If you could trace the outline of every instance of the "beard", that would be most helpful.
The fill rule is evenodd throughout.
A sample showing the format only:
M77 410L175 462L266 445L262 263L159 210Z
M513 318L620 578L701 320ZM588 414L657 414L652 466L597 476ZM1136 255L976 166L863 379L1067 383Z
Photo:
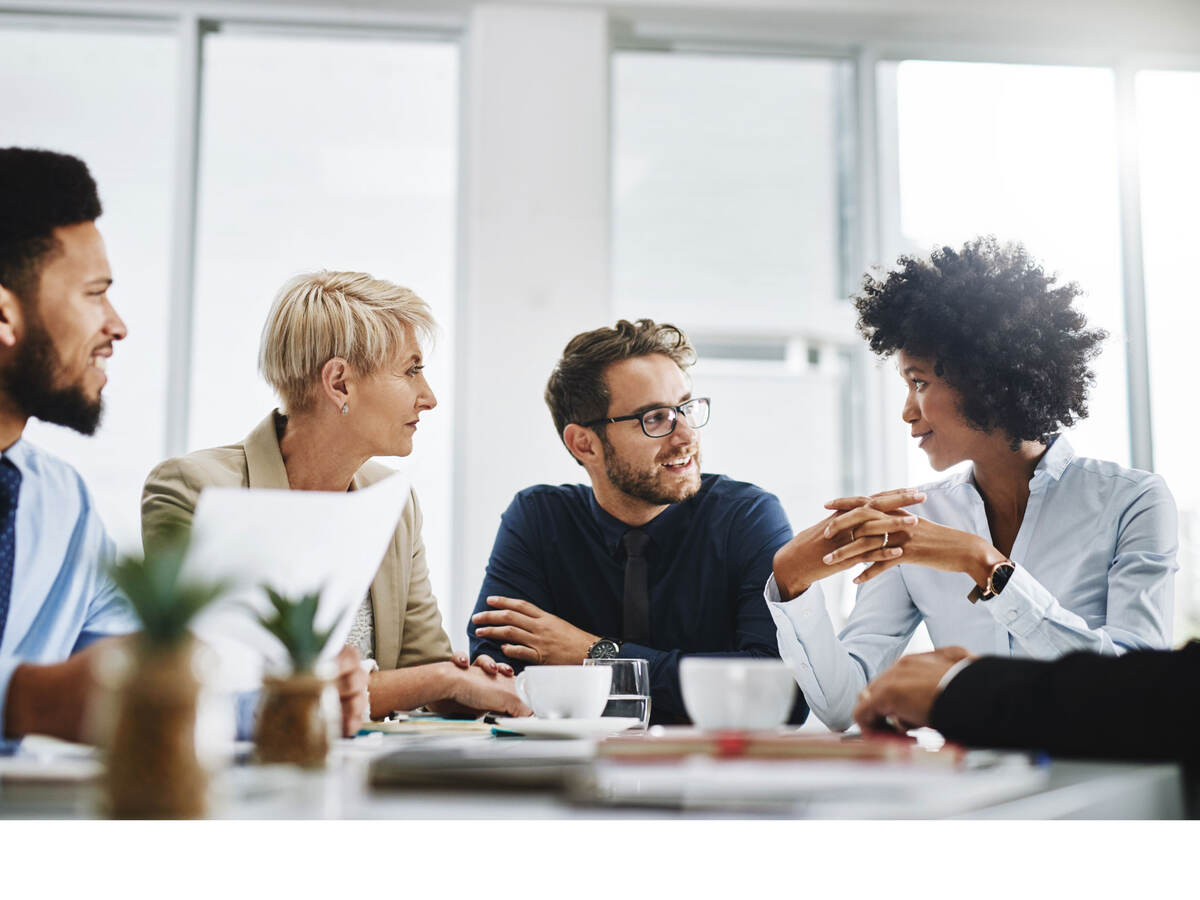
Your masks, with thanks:
M601 441L605 451L605 472L612 484L628 496L657 505L666 505L684 501L695 495L700 487L700 452L698 446L693 452L695 469L693 478L681 483L669 484L665 483L668 474L657 460L652 469L640 470L621 459L607 439L602 436ZM667 459L682 455L678 451L662 458Z
M10 365L0 371L0 388L24 415L70 428L85 435L95 434L104 410L102 400L89 398L79 383L58 386L63 367L58 353L49 334L36 318L30 317L27 333L19 343Z

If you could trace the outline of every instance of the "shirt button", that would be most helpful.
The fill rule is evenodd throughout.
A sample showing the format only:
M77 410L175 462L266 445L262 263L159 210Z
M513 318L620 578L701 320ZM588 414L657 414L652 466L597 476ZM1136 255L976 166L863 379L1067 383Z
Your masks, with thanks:
M806 671L809 670L810 666L806 663L801 663L800 666L801 669Z
M1017 617L1018 613L1014 610L1009 610L1007 613L1007 618L1009 622L1013 622Z

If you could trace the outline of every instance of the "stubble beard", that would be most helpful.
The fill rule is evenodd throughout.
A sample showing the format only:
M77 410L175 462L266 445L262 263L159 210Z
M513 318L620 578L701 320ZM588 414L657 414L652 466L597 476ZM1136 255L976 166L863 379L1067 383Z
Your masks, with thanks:
M667 505L684 501L695 495L699 491L700 454L699 447L693 451L693 463L695 467L695 477L672 487L659 483L667 473L656 460L653 470L638 470L621 459L608 439L602 435L601 442L605 452L605 473L614 486L630 497L657 505Z
M49 334L35 315L29 316L29 327L16 349L15 355L8 366L0 370L0 388L24 415L67 427L87 436L94 435L104 412L102 399L90 399L79 383L57 386L63 367L58 353Z

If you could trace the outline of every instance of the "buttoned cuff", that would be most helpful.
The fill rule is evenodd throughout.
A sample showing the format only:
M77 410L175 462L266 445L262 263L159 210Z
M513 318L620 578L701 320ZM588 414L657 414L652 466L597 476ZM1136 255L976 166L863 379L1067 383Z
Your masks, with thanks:
M1014 572L1002 591L991 599L981 602L997 622L1018 638L1025 638L1035 631L1045 618L1047 606L1054 600L1029 572L1021 565L1014 563Z
M784 608L804 609L809 607L811 601L814 597L821 607L824 608L824 596L819 584L812 584L807 590L793 598L786 600L782 598L773 572L769 577L764 587L764 599L768 602Z

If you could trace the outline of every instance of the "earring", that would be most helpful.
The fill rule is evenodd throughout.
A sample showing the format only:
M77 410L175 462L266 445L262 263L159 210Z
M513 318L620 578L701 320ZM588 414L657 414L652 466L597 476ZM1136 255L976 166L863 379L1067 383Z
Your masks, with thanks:
M348 414L349 410L349 406L348 403L344 403L341 409L341 413L343 416Z

